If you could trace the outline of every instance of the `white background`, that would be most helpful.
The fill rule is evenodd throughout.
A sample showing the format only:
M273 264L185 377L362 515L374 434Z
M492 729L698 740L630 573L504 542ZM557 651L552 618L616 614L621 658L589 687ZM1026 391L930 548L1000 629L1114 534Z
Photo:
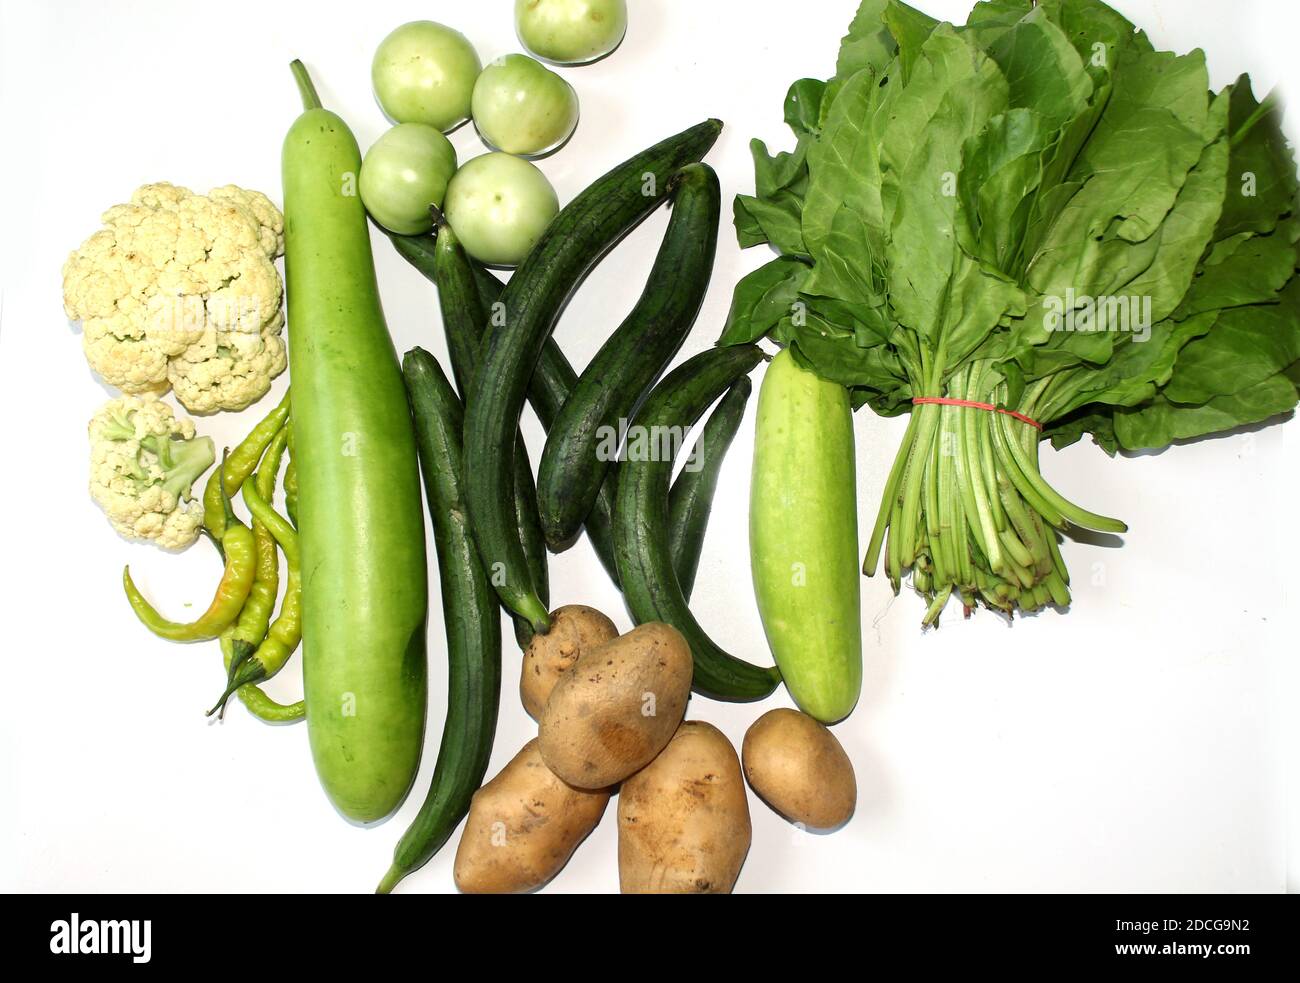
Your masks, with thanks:
M510 0L339 3L3 2L0 26L2 315L0 326L0 557L0 832L0 889L106 891L371 891L426 789L443 719L444 649L436 577L431 602L431 723L417 789L394 819L376 829L351 828L333 812L315 780L303 727L267 728L235 706L223 725L203 718L223 680L215 644L184 647L156 640L136 622L120 591L124 561L168 614L182 617L207 601L218 570L204 544L179 557L118 539L87 495L86 421L107 394L83 362L78 331L61 312L59 267L106 209L146 181L167 180L201 190L231 181L279 197L280 140L300 107L286 63L301 56L312 69L326 104L348 119L364 149L387 126L369 92L368 61L382 35L405 20L431 16L463 30L486 60L516 49ZM858 770L859 809L847 828L826 837L798 833L751 795L755 839L737 891L1275 891L1299 888L1296 784L1297 626L1287 595L1297 576L1297 429L1292 423L1148 455L1110 460L1089 443L1044 456L1044 471L1069 498L1131 522L1122 548L1066 543L1075 589L1074 609L1007 624L985 612L964 623L953 608L938 632L921 633L922 602L876 578L862 583L866 674L859 708L837 731ZM652 142L711 115L728 124L710 159L728 195L753 189L747 145L753 135L785 148L781 101L792 79L828 76L855 0L633 0L628 40L609 60L564 72L582 98L582 122L570 146L541 164L565 201L609 167ZM1277 83L1297 92L1295 5L1286 0L1118 0L1161 48L1205 47L1216 87L1249 69L1260 94ZM768 658L748 579L746 516L754 402L729 456L709 533L694 606L700 619L725 646L758 662ZM577 295L556 336L580 367L636 299L665 221L661 212L618 247ZM378 237L374 247L388 320L399 352L418 343L444 355L433 290ZM857 421L860 522L864 543L903 424L860 412ZM590 603L631 625L585 541L551 562L554 603ZM763 249L741 253L726 223L708 301L682 358L713 343L736 280L767 258ZM617 890L614 805L549 891ZM536 732L515 695L520 653L509 643L493 774ZM761 710L787 702L782 693L761 706L726 706L695 698L688 715L720 725L736 744ZM287 375L256 408L198 422L221 445L234 443L283 391ZM455 840L400 891L450 891ZM300 693L300 656L269 688L283 699ZM964 20L968 1L922 0L928 13ZM462 160L482 151L471 126L453 136ZM530 412L525 427L535 462L542 436Z

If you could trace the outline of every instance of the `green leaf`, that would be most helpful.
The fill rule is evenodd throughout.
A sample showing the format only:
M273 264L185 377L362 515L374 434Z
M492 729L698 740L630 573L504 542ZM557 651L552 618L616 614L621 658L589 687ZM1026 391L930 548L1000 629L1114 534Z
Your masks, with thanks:
M1297 220L1288 220L1268 236L1240 233L1216 244L1197 273L1175 316L1186 317L1203 311L1244 306L1275 301L1277 294L1295 274L1298 258L1295 237L1300 228Z
M1015 285L983 270L960 249L957 226L957 176L962 166L961 154L964 143L1007 107L1007 85L995 63L946 25L936 28L922 49L910 81L889 107L891 126L885 130L880 146L881 198L886 215L893 215L885 255L889 265L889 298L896 318L935 348L949 331L961 333L963 349L972 350L1005 312L1020 302L1021 294ZM961 358L954 347L951 359Z
M748 204L758 200L750 196L737 195L733 202L733 223L736 229L738 243L742 249L763 244L769 241L768 237L756 218L749 212Z
M1115 434L1113 413L1107 412L1094 412L1075 415L1045 430L1044 435L1057 450L1078 442L1086 434L1091 434L1096 444L1101 447L1109 455L1113 456L1118 448L1118 440Z
M962 156L964 165L958 181L959 204L962 214L957 230L963 249L972 255L1010 276L1016 274L1016 263L1028 226L1043 170L1043 155L1053 147L1057 133L1045 118L1030 109L1018 108L994 117L979 134L967 140Z
M811 270L806 264L796 259L782 256L773 260L742 278L736 286L724 330L718 342L722 346L752 343L768 334L783 317L790 317L795 302L799 299L799 289Z
M1213 330L1204 337L1188 345L1181 355L1164 394L1177 403L1201 403L1251 387L1284 370L1300 357L1300 279L1294 279L1275 304L1240 307L1221 312Z
M788 341L794 344L806 360L824 378L848 386L864 388L892 403L911 398L911 391L898 359L884 346L861 348L854 343L853 334L836 325L811 314L797 322L788 321L783 324Z
M986 50L1006 32L1012 28L1024 17L1035 9L1032 0L982 0L973 7L963 31L969 35L978 44Z
M1061 447L1090 433L1103 448L1152 447L1265 419L1294 405L1300 371L1300 188L1275 99L1257 103L1245 78L1214 96L1202 53L1157 52L1145 34L1101 0L980 0L962 28L942 24L899 0L862 0L842 44L832 80L799 79L788 89L783 116L797 139L793 150L774 153L754 140L755 194L735 199L736 234L743 246L770 242L781 255L737 283L721 344L772 338L824 377L850 388L853 403L887 415L910 411L912 394L940 390L976 358L983 387L1001 378L999 397L1045 418L1045 436ZM1102 330L1060 330L1056 321L1069 303L1075 323L1100 310ZM1116 312L1137 319L1114 325Z
M769 241L782 252L798 255L806 255L801 233L800 216L802 203L798 196L784 189L765 199L738 195L734 201L735 219L740 245L744 248Z
M1028 268L1028 282L1040 293L1063 297L1068 289L1093 296L1113 293L1147 269L1159 244L1150 240L1171 208L1192 169L1201 159L1209 116L1208 81L1202 52L1180 57L1160 52L1128 53L1117 66L1112 97L1067 178L1081 186L1060 211Z
M756 198L767 200L783 190L794 188L806 175L806 153L810 138L805 137L800 139L794 152L780 152L775 155L769 154L766 144L760 139L752 140L750 146L755 172Z
M913 68L931 34L940 26L940 22L898 0L890 0L882 15L890 33L897 43L899 63L904 84L910 83ZM951 32L952 28L948 25L947 30Z
M1094 82L1100 84L1125 54L1132 52L1143 53L1153 50L1146 36L1118 12L1099 0L1040 0L1039 5L1049 18L1059 26L1076 49Z
M1010 106L1032 109L1053 126L1058 126L1081 113L1095 90L1078 53L1058 26L1050 21L1042 8L1035 8L998 37L987 51L999 66L1008 83Z
M1054 144L1045 151L1042 157L1042 172L1023 240L1017 253L1013 268L1021 280L1027 279L1027 267L1040 250L1043 242L1065 207L1084 184L1083 179L1070 180L1069 176L1088 138L1095 130L1097 122L1108 103L1110 90L1108 84L1095 90L1092 104L1063 126Z
M877 297L870 303L851 303L834 298L810 296L805 293L803 297L809 311L822 319L851 331L858 347L869 347L888 344L894 336L895 326L889 316L884 296Z
M1295 161L1282 130L1280 105L1275 95L1271 95L1261 104L1254 99L1248 77L1243 76L1230 89L1230 130L1233 142L1225 206L1216 237L1222 240L1240 232L1268 233L1273 229L1282 215L1297 212L1297 182Z
M1115 340L1111 356L1102 366L1073 369L1056 384L1051 412L1052 419L1068 416L1081 407L1095 404L1118 406L1133 406L1153 397L1158 387L1170 379L1176 361L1188 342L1213 330L1218 314L1210 312L1182 322L1166 320L1153 325L1143 334L1125 336Z
M1197 165L1189 175L1172 208L1153 238L1157 248L1147 269L1123 288L1126 295L1152 299L1152 319L1162 320L1176 310L1189 289L1200 258L1207 249L1223 208L1229 149L1226 127L1228 106L1226 98L1218 98L1211 109L1211 122L1217 129L1214 142L1205 148Z
M1177 440L1185 440L1223 432L1239 426L1260 423L1293 410L1297 403L1297 386L1285 375L1278 374L1240 392L1217 397L1201 405L1177 404L1160 395L1141 408L1116 412L1115 431L1121 445L1130 450L1162 448Z
M882 16L891 0L863 0L842 41L836 65L836 77L846 79L864 69L872 69L881 72L892 60L897 49L895 41L883 22Z
M820 130L821 106L827 83L814 79L801 79L793 83L787 93L784 108L784 119L786 123L798 137L813 136Z
M882 86L871 69L864 69L848 80L834 101L818 142L808 150L809 181L802 214L802 236L809 256L815 260L815 273L806 289L811 293L862 300L882 292L880 271L886 234L882 205L879 147L874 118L879 108L901 84L892 82Z

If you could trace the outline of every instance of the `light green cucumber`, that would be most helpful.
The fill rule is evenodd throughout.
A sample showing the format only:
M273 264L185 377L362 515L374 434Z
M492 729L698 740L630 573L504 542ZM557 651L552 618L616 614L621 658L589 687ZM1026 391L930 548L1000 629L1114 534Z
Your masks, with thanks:
M769 364L761 386L757 414L750 510L751 566L759 610L770 647L791 696L803 711L827 724L845 718L855 706L861 689L862 667L853 426L848 390L799 366L788 349L783 351Z
M341 118L322 108L301 63L293 63L306 108L287 133L282 156L294 457L300 488L298 510L301 558L305 702L309 742L320 781L337 810L355 823L377 822L398 809L414 780L423 743L426 700L427 565L416 442L399 365L380 305L365 211L349 183L362 164L357 143Z

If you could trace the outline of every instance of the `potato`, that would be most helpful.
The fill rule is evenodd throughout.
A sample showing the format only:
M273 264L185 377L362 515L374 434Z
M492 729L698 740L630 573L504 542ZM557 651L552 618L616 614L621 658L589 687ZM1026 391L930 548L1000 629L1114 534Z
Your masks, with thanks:
M609 789L594 791L573 789L556 777L542 762L536 738L528 743L494 779L475 792L455 859L454 876L457 887L465 893L522 893L541 887L562 869L576 848L598 824L610 797Z
M832 829L845 823L853 813L856 801L856 781L851 761L839 741L828 728L807 714L791 709L779 708L767 712L752 724L745 736L742 747L744 774L756 793L785 818L813 829Z
M682 724L664 751L650 764L622 784L618 805L618 844L620 885L623 893L730 893L750 847L752 830L744 780L734 747L720 730L705 722L689 721Z
M615 784L649 763L668 743L683 717L692 679L692 658L689 645L677 630L665 624L649 623L580 655L570 671L562 675L553 690L540 719L539 741L542 758L553 772L563 780L579 788L600 788Z
M536 721L540 718L548 698L560 676L571 667L582 653L617 637L618 631L613 622L596 609L581 605L567 605L552 611L552 629L545 635L535 634L524 652L520 682L520 696L525 709Z

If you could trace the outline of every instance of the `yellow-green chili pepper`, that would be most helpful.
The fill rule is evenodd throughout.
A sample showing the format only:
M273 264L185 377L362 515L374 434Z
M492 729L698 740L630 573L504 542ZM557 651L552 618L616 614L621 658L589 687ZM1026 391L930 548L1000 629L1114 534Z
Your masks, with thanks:
M279 582L279 553L276 540L264 523L254 518L252 523L257 559L254 581L247 601L236 622L221 633L220 642L224 664L229 677L251 655L266 635L277 597ZM237 691L239 699L253 716L270 723L285 723L303 719L305 715L305 703L301 701L287 705L279 703L254 684L241 686ZM259 494L269 501L273 493L288 435L287 421L268 448L257 473L256 483Z
M253 584L243 609L233 627L236 633L231 641L241 643L231 648L231 661L227 668L229 681L240 663L252 652L265 636L274 609L279 587L279 555L276 540L264 524L255 515L251 522L256 554L256 564ZM255 478L258 493L268 501L273 493L287 439L287 423L278 430L266 451Z
M285 507L290 521L296 526L297 520L298 485L296 466L291 456L285 472L284 484L285 500Z
M214 472L206 484L203 497L204 511L204 530L221 550L224 536L226 512L223 507L223 488L225 496L234 496L257 466L264 452L285 424L290 412L290 392L286 391L281 401L229 454L224 466L224 479L218 480L223 471Z
M131 578L128 566L124 568L123 583L130 604L141 621L155 634L173 641L201 641L215 638L238 617L249 595L256 569L256 554L253 534L235 515L223 487L222 496L225 530L221 538L225 560L225 569L215 595L207 610L195 622L183 623L167 620L143 597ZM219 473L224 472L226 458L223 454L223 463Z
M275 510L260 492L261 481L256 475L253 481L246 482L243 489L243 498L254 518L268 528L285 554L288 571L285 596L279 615L269 627L266 637L253 653L236 668L224 693L209 714L222 712L231 694L250 684L272 677L284 666L301 640L301 587L298 536L292 525Z
M236 690L236 694L250 714L266 723L291 723L305 718L305 702L301 700L291 704L282 704L272 698L256 684L243 684ZM227 635L223 634L222 639L223 658L228 668L233 660L233 648L227 646Z

